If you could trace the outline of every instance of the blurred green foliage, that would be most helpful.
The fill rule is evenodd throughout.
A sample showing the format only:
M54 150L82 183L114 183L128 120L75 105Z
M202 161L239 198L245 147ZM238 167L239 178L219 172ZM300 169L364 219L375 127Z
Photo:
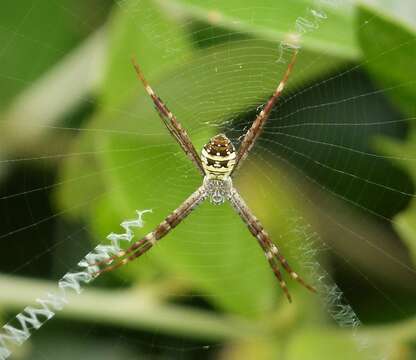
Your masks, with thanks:
M366 57L372 60L367 66L374 77L387 91L391 101L398 105L408 117L408 122L410 130L405 141L401 142L391 139L382 138L378 140L378 146L382 152L394 158L394 162L401 167L416 181L416 167L408 159L416 159L416 129L415 125L416 113L416 69L414 65L416 56L416 22L408 23L408 14L415 10L415 6L410 3L395 11L396 17L392 17L382 9L375 9L364 6L360 8L359 19L363 20L373 16L368 25L360 31L359 35ZM399 214L395 219L395 227L408 247L416 265L416 203L413 199L407 210ZM379 41L374 41L375 37Z
M323 8L317 17L311 17L315 1L258 1L124 0L114 4L105 26L108 44L101 84L95 91L94 108L83 120L83 129L70 143L69 156L59 163L59 179L54 194L59 211L64 211L68 223L82 224L92 233L88 241L101 243L108 233L117 231L122 220L134 216L134 209L153 209L153 214L147 214L145 227L136 235L149 231L200 184L201 179L167 132L136 78L129 61L132 55L137 57L149 81L187 129L198 149L219 130L232 131L248 122L276 85L276 75L284 71L285 63L276 61L281 56L279 42L292 39L299 16L312 22L301 41L302 50L287 92L316 86L319 97L322 83L329 83L353 63L363 65L373 81L397 109L408 117L409 131L404 141L379 136L376 140L371 133L350 134L358 152L362 143L394 158L393 163L404 171L395 175L396 182L405 173L416 181L414 160L415 67L415 27L397 13L377 3ZM195 328L210 317L232 327L232 320L246 321L244 329L236 325L232 336L218 326L217 338L224 340L221 359L368 359L388 354L397 359L412 359L415 328L413 322L380 328L368 326L356 331L339 329L330 321L323 302L291 283L290 288L296 300L290 307L283 297L258 246L229 205L216 208L206 203L144 258L108 275L100 286L130 284L154 301L154 323L130 318L120 304L120 317L107 321L120 327L158 330L158 311L172 303L180 303L183 311L175 317L175 311L165 313L174 325L165 327L172 337L204 338ZM313 273L301 268L308 262L317 262L312 253L305 255L305 241L313 235L308 219L315 210L307 198L307 186L284 165L296 161L294 153L276 156L271 128L260 151L252 156L260 162L248 161L236 180L236 185L296 269L312 281ZM10 88L6 76L0 90L3 105L8 103L32 81L60 59L105 20L94 14L94 21L84 28L73 30L71 19L62 16L84 11L85 3L78 1L59 5L43 2L38 6L19 8L8 2L1 13L5 51L11 48L1 73L21 79ZM415 201L402 213L404 200L385 211L386 201L373 207L375 200L359 188L360 199L344 197L352 186L350 181L340 189L325 184L334 180L314 178L306 167L301 174L311 178L325 189L352 203L365 204L367 211L396 216L393 224L408 248L410 256L416 259ZM341 161L342 151L320 158L310 131L305 127L307 143L306 162L328 166ZM120 294L120 301L130 304L142 299L132 291ZM195 306L210 310L196 323ZM31 13L48 13L49 23L41 20ZM89 315L93 321L103 322L98 311ZM202 304L186 304L195 294ZM82 357L86 359L103 358L97 352ZM367 162L353 167L362 171L371 165ZM112 304L110 299L97 297L96 302ZM195 325L179 329L181 320ZM26 70L26 57L32 57L32 66ZM391 164L383 159L386 170L395 171ZM325 133L328 138L340 136L336 131ZM128 346L123 356L132 358ZM364 347L358 344L364 338L369 342ZM26 23L26 17L40 27ZM82 316L82 308L72 313ZM341 80L334 89L345 86ZM395 127L384 133L395 134ZM341 100L349 90L339 93ZM108 9L94 4L92 8ZM408 198L414 195L401 191Z
M1 48L0 55L2 67L0 81L0 107L4 107L20 92L49 68L60 60L72 49L90 34L96 27L102 23L109 9L110 1L103 1L95 0L87 2L80 0L66 0L58 2L51 2L47 0L42 0L34 2L26 1L19 4L12 0L6 0L1 3L0 20L0 38ZM84 14L81 23L74 21L78 14Z

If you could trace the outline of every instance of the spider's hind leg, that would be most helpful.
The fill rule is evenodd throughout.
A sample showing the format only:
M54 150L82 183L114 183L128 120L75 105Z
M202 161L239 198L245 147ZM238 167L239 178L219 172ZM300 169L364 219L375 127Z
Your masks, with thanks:
M272 256L267 246L264 242L259 240L259 242L263 250L271 268L275 276L278 280L281 288L285 294L289 302L293 302L287 286L286 282L285 282L279 269L279 264L274 256Z
M120 252L119 254L99 263L95 264L100 268L102 265L107 266L98 270L96 274L97 275L114 270L134 260L142 255L150 249L159 240L169 233L174 228L198 205L206 198L205 188L201 186L193 193L175 210L169 215L152 231L125 250ZM111 264L114 260L115 264Z
M286 259L280 252L274 243L273 244L269 238L268 240L268 250L266 253L266 257L269 258L277 259L278 261L283 267L290 276L290 277L298 282L303 286L309 290L315 293L317 292L315 288L308 284L303 278L299 276L299 274L292 270ZM262 232L266 233L265 232L264 229Z
M112 264L97 271L97 275L101 275L101 274L115 270L133 260L139 257L150 249L154 244L156 240L152 241L148 240L148 236L153 233L150 233L140 240L134 244L129 248L125 251L120 252L119 256L111 257L107 262L103 262L98 265ZM119 260L113 264L110 263L115 260Z
M275 275L279 281L280 286L290 302L291 298L284 280L279 269L279 264L285 269L292 278L309 290L316 293L316 289L304 281L297 273L292 270L287 261L280 253L276 245L272 241L270 237L260 222L253 214L235 188L232 188L230 194L231 194L230 199L232 205L245 223L246 223L250 232L257 240L262 248Z
M293 279L297 281L306 288L311 291L315 293L317 292L317 290L306 282L303 278L299 276L299 274L292 270L286 259L280 252L274 243L271 243L270 249L269 252L274 255L273 256L277 258L280 263L287 272L291 277Z
M258 229L255 227L249 229L252 234L256 237L263 250L271 268L273 272L279 281L279 284L289 301L291 303L291 297L287 288L286 282L282 279L281 273L279 269L280 264L286 270L290 277L298 282L306 288L312 292L316 293L316 289L311 286L301 277L297 273L292 270L287 261L280 253L278 249L274 243L270 239L270 237L266 231L262 228L261 224L257 221Z

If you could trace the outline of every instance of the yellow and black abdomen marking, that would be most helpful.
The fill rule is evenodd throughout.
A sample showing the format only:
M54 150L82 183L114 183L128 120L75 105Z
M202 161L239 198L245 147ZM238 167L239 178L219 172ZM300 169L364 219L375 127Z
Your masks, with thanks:
M224 177L229 175L234 167L235 163L236 156L235 149L233 145L229 139L223 134L219 134L214 137L203 147L201 157L202 163L206 174L214 177L220 179Z

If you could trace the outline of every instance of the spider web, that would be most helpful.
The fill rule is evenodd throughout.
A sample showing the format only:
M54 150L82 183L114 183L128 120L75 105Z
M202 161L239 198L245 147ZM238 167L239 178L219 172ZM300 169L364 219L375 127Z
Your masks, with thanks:
M397 234L395 217L414 197L410 179L393 161L414 162L410 154L387 155L374 144L382 135L400 139L404 138L410 120L387 95L412 84L411 80L392 86L376 83L366 70L368 65L386 57L394 48L384 48L373 57L363 58L348 50L348 42L334 50L333 38L349 39L348 29L337 25L331 37L328 27L336 25L350 4L336 1L298 2L288 11L270 3L246 6L231 1L218 12L216 2L179 1L175 2L117 1L106 29L106 15L91 23L85 20L86 9L55 3L41 6L29 1L15 23L4 25L0 31L6 40L0 54L7 65L14 47L37 49L37 55L21 74L6 66L1 72L3 86L16 96L4 96L4 138L1 167L4 185L0 199L4 218L2 272L23 278L3 277L2 304L3 320L15 326L13 315L43 295L99 243L108 244L107 233L122 233L118 224L135 216L135 210L153 209L153 213L144 215L145 225L135 235L146 234L197 187L202 180L163 127L129 66L128 57L135 52L150 83L188 131L197 149L217 132L225 132L237 145L285 70L292 48L301 44L299 57L287 89L234 183L294 268L318 287L320 295L315 298L291 281L287 283L296 303L288 308L258 246L236 214L227 206L219 208L205 203L146 256L115 273L101 278L77 298L70 299L68 309L33 336L30 345L15 350L23 358L74 358L74 343L83 358L208 358L238 354L238 350L284 346L269 339L288 330L280 322L303 324L286 346L293 358L307 325L326 323L347 329L361 355L374 344L358 329L361 322L372 324L374 313L367 308L376 305L393 318L406 318L412 311L403 300L416 276ZM87 38L82 54L88 73L79 71L55 88L50 86L55 78L61 79L59 69L42 85L35 74L60 61L77 63L77 57L64 60L63 40L75 49L75 40L49 38L43 33L32 33L27 21L37 26L37 16L46 6L67 14L72 26L83 28L78 41ZM204 317L217 314L238 316L241 322L204 322ZM111 69L102 75L107 48L122 55L111 55L105 66ZM371 26L372 17L359 18L359 29ZM255 340L243 341L244 330L256 333ZM258 338L264 325L277 329ZM93 8L104 15L109 9L101 3ZM286 29L280 41L272 30ZM51 282L31 282L33 275ZM167 13L173 14L172 24L164 22ZM254 331L245 319L256 319ZM117 23L118 16L126 19L122 26Z

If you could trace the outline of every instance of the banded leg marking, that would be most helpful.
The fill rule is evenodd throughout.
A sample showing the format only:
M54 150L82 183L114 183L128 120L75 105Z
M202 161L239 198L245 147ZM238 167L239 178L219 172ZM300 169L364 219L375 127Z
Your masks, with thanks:
M267 244L268 252L273 258L278 260L278 261L290 276L290 277L298 282L306 288L312 292L316 292L316 289L311 286L304 281L299 275L299 274L292 270L287 260L281 253L275 244L271 241L270 237L266 231L262 228L261 224L260 224L257 219L257 223L261 226L258 233L257 238L262 237L264 242Z
M298 273L294 272L284 257L280 252L276 245L272 242L270 237L260 222L249 209L245 202L234 187L231 191L231 202L236 211L247 225L250 232L258 241L263 250L270 265L275 275L279 281L280 286L291 303L291 297L287 288L286 284L283 280L279 268L279 264L286 270L290 277L298 282L312 292L317 292L314 288L308 284L300 277Z
M151 98L158 113L168 130L177 141L185 153L196 166L198 168L202 175L205 175L201 160L186 131L173 114L164 103L157 95L146 80L135 58L132 58L132 62L137 75L139 79L143 84L146 91Z
M262 131L265 124L269 117L270 113L280 96L283 91L291 73L294 65L296 61L298 50L295 50L293 54L290 62L281 81L279 83L273 94L266 104L263 110L259 114L253 122L252 126L247 132L244 137L242 141L237 154L236 161L233 171L234 172L239 168L248 155L249 151L251 150Z
M166 235L174 228L202 202L206 197L205 189L202 185L175 210L169 215L151 232L133 244L127 249L119 253L119 255L111 258L106 262L110 262L113 260L119 260L114 264L106 267L98 271L98 275L107 272L114 270L130 262L139 257L155 245L157 241L164 237Z
M275 276L278 280L280 286L283 291L289 302L292 302L292 298L290 294L286 283L283 278L283 277L279 268L279 264L276 260L276 257L275 257L270 249L264 241L258 236L254 235L252 231L250 230L252 233L257 239L264 252L270 266Z

